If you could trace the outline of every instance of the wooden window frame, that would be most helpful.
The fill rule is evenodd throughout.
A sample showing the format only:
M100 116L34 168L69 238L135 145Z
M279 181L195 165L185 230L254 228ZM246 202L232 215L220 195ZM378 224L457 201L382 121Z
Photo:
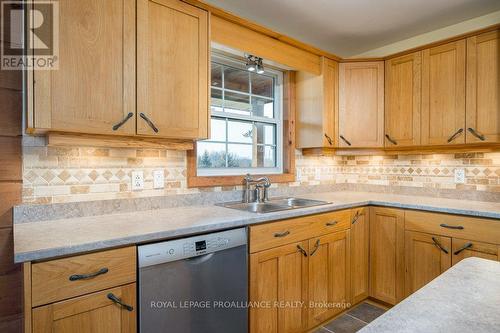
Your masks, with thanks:
M283 73L283 163L283 173L279 174L256 174L253 176L267 176L272 183L283 183L295 181L295 72L291 71L287 71ZM187 184L188 188L199 187L232 186L243 185L243 179L244 175L218 176L197 176L197 152L195 143L194 149L187 152Z

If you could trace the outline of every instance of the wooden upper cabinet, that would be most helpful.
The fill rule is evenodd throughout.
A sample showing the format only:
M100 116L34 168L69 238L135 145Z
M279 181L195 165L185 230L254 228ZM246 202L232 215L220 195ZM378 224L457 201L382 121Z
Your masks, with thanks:
M467 128L466 139L466 143L485 142L500 142L500 34L500 30L484 33L467 39L467 92L466 96L467 104L466 111L467 117L466 124Z
M395 209L376 207L370 207L370 296L390 304L395 304L404 298L404 211Z
M466 54L465 39L423 50L422 57L422 114L421 141L422 145L465 144L465 79L466 73L465 62Z
M369 207L365 207L361 208L352 209L351 214L351 224L350 235L351 239L350 243L351 259L351 302L355 304L363 300L369 296Z
M391 59L385 62L385 127L385 146L390 147L413 146L420 145L421 98L421 65L422 51Z
M28 127L58 131L98 134L112 134L131 135L135 133L135 0L115 1L59 0L59 70L40 70L33 73L34 84L33 103L33 118L28 120ZM129 119L118 129L113 131L113 126L125 119Z
M383 147L384 143L384 62L357 62L355 63L341 63L339 66L339 90L338 139L339 147L354 147L358 148L367 147Z
M136 285L135 283L119 287L102 291L71 299L32 309L32 333L38 333L92 332L136 333L137 329L136 319L137 315L136 306ZM109 297L111 294L124 303L132 308L128 310L114 302Z
M321 63L322 74L318 75L300 71L296 73L296 148L319 148L323 147L332 148L337 145L335 133L335 116L338 98L338 63L330 59L323 57Z
M405 231L405 265L406 269L405 282L405 291L407 297L441 274L451 266L451 238L431 234L409 231Z
M333 306L336 304L345 304L350 302L350 230L346 230L315 238L309 239L309 291L308 295L310 308L309 315L309 327L315 327L344 310L341 306Z
M308 252L308 241L294 243L255 253L250 255L250 302L270 302L271 307L250 307L250 332L255 333L267 332L272 333L285 333L304 332L307 328L307 307L278 307L275 302L298 302L307 300L308 264L307 257L303 254Z
M137 134L180 139L203 139L208 137L208 98L209 80L208 76L209 60L209 32L207 11L176 0L137 0Z

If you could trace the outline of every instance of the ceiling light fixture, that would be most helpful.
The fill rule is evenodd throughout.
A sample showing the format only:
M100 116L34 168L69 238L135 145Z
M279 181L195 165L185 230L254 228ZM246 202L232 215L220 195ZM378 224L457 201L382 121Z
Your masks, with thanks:
M258 58L257 62L256 71L259 74L263 74L264 72L263 60L262 58Z
M256 72L260 74L264 74L263 60L262 58L254 56L249 54L245 54L246 60L247 58L246 65L246 69L251 72Z

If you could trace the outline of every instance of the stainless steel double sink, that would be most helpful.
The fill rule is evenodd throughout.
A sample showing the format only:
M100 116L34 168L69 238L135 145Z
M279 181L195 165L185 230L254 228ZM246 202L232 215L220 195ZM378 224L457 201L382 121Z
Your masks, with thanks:
M218 204L220 206L233 209L255 213L266 213L310 207L329 204L332 203L325 201L290 197L288 198L280 198L272 199L268 201L264 202L252 202L248 203L240 202L230 202Z

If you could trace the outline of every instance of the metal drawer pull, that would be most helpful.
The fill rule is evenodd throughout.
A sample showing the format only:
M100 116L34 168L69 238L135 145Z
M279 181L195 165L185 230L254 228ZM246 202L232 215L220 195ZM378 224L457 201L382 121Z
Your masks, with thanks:
M69 278L70 282L71 281L83 280L93 278L100 275L105 274L109 271L109 269L105 267L103 268L102 268L98 271L94 273L84 274L79 274L71 275Z
M108 293L107 296L107 298L129 311L133 311L134 308L131 306L122 302L121 300L112 293Z
M144 113L140 113L140 117L145 120L148 125L152 128L155 133L158 133L159 131L158 129L154 124Z
M454 140L463 132L463 128L461 128L453 134L447 141L449 143L450 143Z
M449 253L448 250L443 247L435 237L432 237L432 239L435 245L442 251L447 254Z
M465 228L462 226L453 226L445 224L440 224L441 227L451 229L463 230Z
M473 244L471 243L466 243L463 247L454 252L454 255L457 255L463 251L473 246Z
M333 145L333 142L331 138L325 133L324 135L327 140L329 144L329 145Z
M355 224L359 218L360 215L358 210L353 218L352 223L353 224Z
M338 221L333 221L332 222L328 222L327 221L326 226L334 226L338 224Z
M482 141L485 141L485 139L484 135L480 134L474 129L469 127L468 130L471 134L477 138Z
M310 254L309 256L313 256L315 252L319 249L320 244L320 240L318 239L315 244L315 248L314 249Z
M131 112L129 113L128 113L126 117L118 123L116 124L112 127L113 131L115 131L117 130L123 125L131 118L133 117L133 113Z
M349 146L351 146L351 144L347 139L346 140L344 136L340 135L340 138Z
M390 142L395 145L396 145L398 144L396 140L392 139L387 133L385 136L389 142Z
M276 233L275 232L274 237L284 237L290 234L290 231L284 231L286 232Z
M308 256L306 251L299 245L297 245L297 248L299 251L300 252L306 257Z

